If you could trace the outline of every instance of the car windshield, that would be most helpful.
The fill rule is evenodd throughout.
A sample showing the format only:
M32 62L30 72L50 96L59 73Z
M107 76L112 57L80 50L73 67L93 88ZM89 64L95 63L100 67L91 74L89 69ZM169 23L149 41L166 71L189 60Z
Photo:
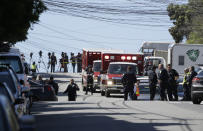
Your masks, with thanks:
M138 72L137 67L136 65L126 64L110 64L109 66L108 73L113 74L123 74L127 72L127 67L130 66L131 67L133 72L136 72L137 75L137 70Z
M18 73L22 74L23 72L23 70L21 62L19 57L15 56L0 56L0 64L4 64L9 65L13 68L16 73Z
M94 72L99 72L101 69L101 62L94 62L93 69Z
M12 78L9 74L8 72L0 72L0 81L1 83L5 82L7 84L9 88L12 92L13 93L15 94L17 92L15 84Z
M157 59L149 59L151 60L147 60L145 63L146 66L153 66L153 65L158 67L159 64L161 64L161 60Z

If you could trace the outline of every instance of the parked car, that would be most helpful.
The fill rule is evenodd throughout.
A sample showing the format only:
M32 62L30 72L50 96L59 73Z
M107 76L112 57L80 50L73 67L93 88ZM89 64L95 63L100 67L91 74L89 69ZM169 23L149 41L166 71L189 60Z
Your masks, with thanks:
M31 86L31 91L33 99L33 101L58 101L58 99L55 93L55 91L53 87L52 86L45 83L43 84L38 81L36 81L30 80L29 82Z
M197 75L198 76L194 77L193 82L192 80L191 95L193 104L200 104L203 99L203 70L200 70Z
M35 131L35 120L33 116L27 115L21 117L17 117L14 111L7 98L3 95L1 95L0 98L0 131Z
M21 58L21 55L19 49L17 48L12 47L8 52L0 52L0 64L4 64L9 65L11 66L17 75L19 80L24 80L24 81L27 87L28 86L29 86L27 79L27 75L26 77L25 72L23 61Z
M23 106L23 111L19 110L19 114L28 114L29 112L29 107L30 101L29 103L29 98L24 95L25 93L29 91L26 87L21 86L21 85L16 74L15 73L12 69L11 67L0 65L0 82L4 83L5 82L8 86L14 96L14 97L16 100L22 98L24 99L24 103L20 106Z

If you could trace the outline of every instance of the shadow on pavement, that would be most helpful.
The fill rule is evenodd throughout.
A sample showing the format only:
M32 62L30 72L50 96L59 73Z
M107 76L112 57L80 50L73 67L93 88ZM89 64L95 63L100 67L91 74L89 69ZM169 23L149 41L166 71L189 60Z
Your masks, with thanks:
M45 130L54 131L157 131L157 127L168 126L187 126L190 124L183 124L176 121L176 122L169 123L159 122L153 123L152 120L148 123L148 119L144 119L139 117L140 115L144 115L147 113L131 113L123 112L119 109L124 109L122 108L115 108L107 107L101 108L85 106L85 104L96 104L94 103L72 102L55 103L55 102L48 103L44 102L40 102L35 104L32 109L32 113L33 113L36 119L36 123L37 129L39 131L47 131ZM114 119L117 118L124 118L121 116L127 117L127 120L136 119L132 122L122 120ZM145 123L136 123L136 120L145 120ZM107 112L106 114L106 111L110 111L113 110L119 110L119 112ZM77 107L81 105L80 104L84 106L79 107ZM58 107L52 107L54 106L60 106ZM95 112L91 112L92 109ZM45 114L41 112L46 112L46 114ZM63 106L68 106L69 107L65 107ZM72 105L76 105L75 107ZM160 119L155 119L158 120Z
M158 130L154 127L163 126L183 126L187 124L175 123L133 123L121 120L117 120L107 115L111 115L108 113L101 113L103 114L97 113L92 113L94 114L88 113L72 113L70 114L54 114L46 115L36 116L37 126L38 131L43 131L47 130L52 131L156 131ZM119 113L116 115L120 115Z

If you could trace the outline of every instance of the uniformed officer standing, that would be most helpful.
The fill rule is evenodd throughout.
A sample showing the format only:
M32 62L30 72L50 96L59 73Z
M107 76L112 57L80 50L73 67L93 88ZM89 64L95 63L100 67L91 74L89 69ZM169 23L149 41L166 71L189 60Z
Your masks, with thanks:
M72 78L71 81L69 82L71 82L68 86L66 90L65 90L63 94L68 93L68 100L71 101L76 101L77 93L77 92L79 89L78 85L76 83L75 84L73 79Z
M57 60L55 55L54 52L53 52L51 56L51 72L55 72L55 65L57 64Z
M168 94L169 100L172 101L173 100L178 101L178 90L177 87L178 89L177 84L177 80L179 77L179 76L178 72L174 69L172 69L170 64L169 63L167 67L168 69L169 81Z
M189 70L189 73L187 78L188 84L188 93L190 93L186 96L190 97L186 99L191 100L191 90L192 82L193 78L198 74L195 72L195 70L194 66L191 66Z
M188 94L189 90L188 87L188 83L187 79L189 74L189 68L186 68L184 71L183 84L183 89L184 93L182 101L186 100L190 100L188 99L189 97L189 92Z
M134 90L134 86L137 81L136 74L137 73L132 71L132 67L130 66L127 67L127 72L123 75L122 79L122 83L124 87L124 100L126 101L128 98L128 93L131 99L132 100L133 100Z
M31 69L32 73L36 73L36 72L38 69L36 64L35 63L34 61L31 66Z
M158 80L160 88L160 96L162 101L167 100L166 94L165 91L167 90L168 93L168 84L169 86L168 80L169 78L167 70L163 67L163 64L159 64L159 70L160 70L158 74Z
M156 70L156 66L154 66L151 68L153 69L148 72L149 80L150 95L150 100L154 100L154 99L156 92L156 86L158 81L157 78Z
M85 92L86 96L88 94L88 90L90 90L92 95L93 95L93 90L94 92L93 85L93 74L94 74L91 67L88 67L87 70L87 81L86 94Z

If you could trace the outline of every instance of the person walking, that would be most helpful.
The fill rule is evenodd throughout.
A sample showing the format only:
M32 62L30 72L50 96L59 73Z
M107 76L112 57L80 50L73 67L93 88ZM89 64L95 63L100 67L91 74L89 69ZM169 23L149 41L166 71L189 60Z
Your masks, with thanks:
M73 69L73 73L75 73L75 69L76 61L76 56L75 58L74 53L71 53L71 58L70 58L72 65Z
M157 66L153 66L151 70L149 70L148 74L149 78L149 82L150 94L150 100L154 100L154 99L156 92L156 88L158 80L157 81L156 67Z
M189 100L190 96L189 97L190 92L189 94L188 81L187 80L189 73L189 68L186 68L184 71L183 84L183 89L184 93L182 101L183 101L187 100L185 101Z
M77 73L83 72L82 71L82 55L79 53L78 52L77 59Z
M168 80L169 78L167 70L164 68L163 64L159 64L159 70L160 70L158 74L158 79L160 90L160 96L162 101L166 100L167 102L167 97L165 91L166 93L166 89L168 94L168 84L169 86Z
M52 76L50 76L50 79L48 83L50 85L52 85L55 91L55 94L58 95L58 88L59 90L58 82L57 84L54 80L54 77Z
M178 101L178 91L177 80L179 77L179 76L178 72L174 69L172 69L170 64L168 64L167 67L167 69L169 77L169 82L168 93L169 99L170 101L175 100L173 101Z
M74 82L74 79L72 79L71 78L70 83L67 87L67 89L62 93L64 94L68 93L68 100L71 101L76 101L77 93L77 92L79 89L78 85Z
M195 72L195 70L194 66L191 66L189 70L189 73L187 78L188 84L188 95L186 96L188 96L187 100L191 100L191 90L192 82L193 78L198 74Z
M128 95L130 96L131 100L133 100L134 90L134 86L137 81L136 74L137 73L132 71L132 67L130 66L127 67L127 72L123 75L122 80L121 80L124 87L124 100L126 101L128 99Z
M51 56L51 72L55 72L55 65L57 64L57 60L55 55L54 52L53 52Z
M91 67L90 66L87 70L87 81L86 94L85 92L86 96L88 94L88 90L90 90L90 91L93 96L93 90L94 92L93 87L93 74L94 74Z

